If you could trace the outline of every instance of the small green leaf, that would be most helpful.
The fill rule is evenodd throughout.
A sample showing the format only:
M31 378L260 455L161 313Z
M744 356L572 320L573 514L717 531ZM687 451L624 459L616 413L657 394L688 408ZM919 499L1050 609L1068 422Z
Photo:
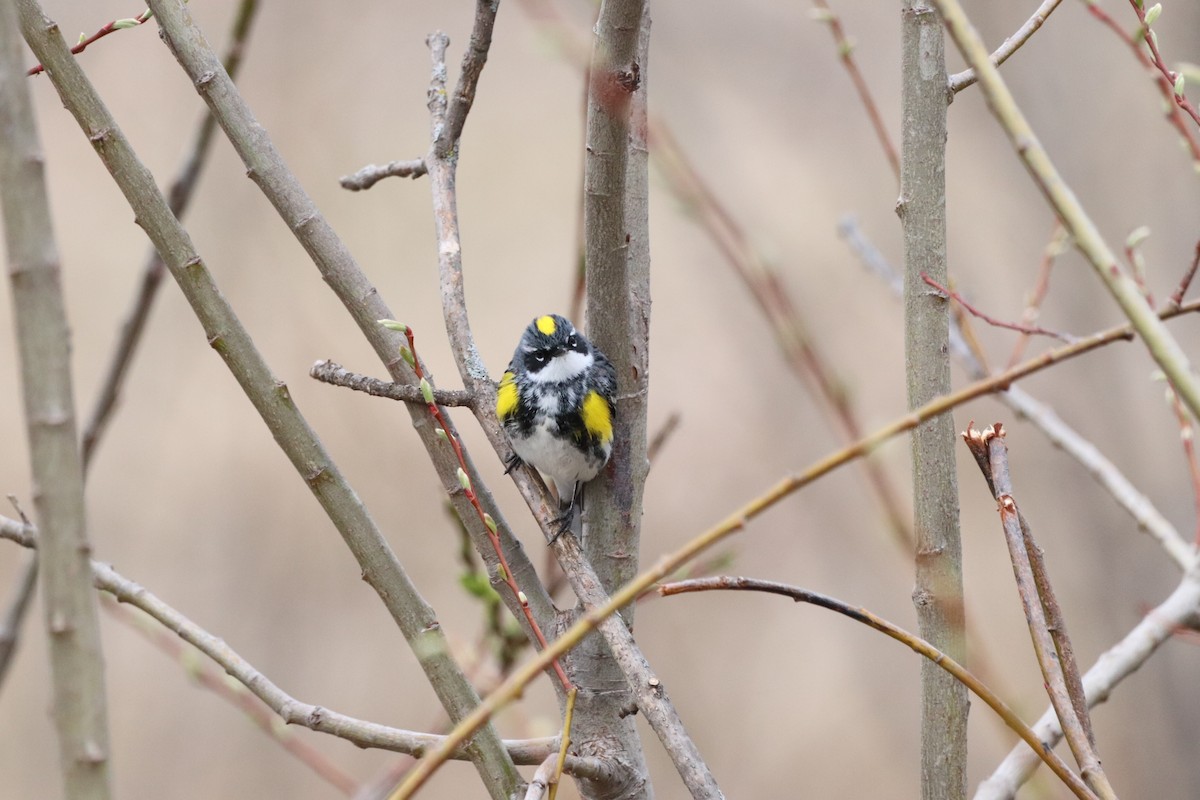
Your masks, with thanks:
M460 466L457 470L457 475L460 486L465 490L471 490L471 484L470 479L462 468Z
M1145 12L1144 23L1146 26L1150 26L1158 19L1162 12L1162 8L1161 3L1157 3Z
M1185 91L1185 77L1183 73L1178 73L1173 87L1174 93L1177 98L1183 98Z
M411 367L415 367L415 358L411 350L406 346L400 346L400 354L403 360Z
M433 405L434 401L433 391L431 386L426 378L422 377L420 380L419 385L422 396L426 403Z
M497 534L498 527L496 521L492 518L490 514L485 513L483 518L486 526L493 534Z
M409 327L397 321L389 319L381 319L376 322L387 329L397 331L403 333L407 333Z
M117 30L137 27L141 24L138 19L130 18L115 20L112 24L112 28Z
M479 572L471 572L460 576L460 584L471 596L489 603L499 601L499 596L484 574Z

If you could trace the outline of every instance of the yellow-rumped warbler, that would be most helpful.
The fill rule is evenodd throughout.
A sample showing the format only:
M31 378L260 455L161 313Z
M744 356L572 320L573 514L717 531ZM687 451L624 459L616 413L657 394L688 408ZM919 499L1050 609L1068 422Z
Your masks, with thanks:
M509 471L523 462L530 464L554 484L560 503L559 529L551 541L571 528L577 499L582 499L582 485L596 476L608 461L612 450L616 371L606 357L565 318L556 314L537 317L525 330L499 386L496 412L515 454L508 462Z

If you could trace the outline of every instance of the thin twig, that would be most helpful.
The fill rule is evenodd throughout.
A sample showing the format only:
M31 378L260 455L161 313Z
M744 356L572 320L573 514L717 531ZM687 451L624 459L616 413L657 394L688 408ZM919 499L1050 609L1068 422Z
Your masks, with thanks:
M1108 28L1129 47L1135 57L1149 73L1165 102L1165 116L1176 129L1191 155L1194 166L1200 165L1200 144L1194 134L1194 130L1184 118L1176 101L1173 84L1156 67L1152 60L1142 49L1142 38L1131 36L1124 27L1109 15L1098 2L1084 2L1088 12Z
M487 59L499 4L498 0L476 0L473 26L468 44L465 49L459 78L444 115L440 129L436 131L433 151L439 158L448 158L457 151L467 115L473 103L479 79Z
M689 159L667 123L660 116L649 115L649 143L656 165L673 195L686 208L694 212L695 219L746 286L770 323L777 343L789 367L823 400L822 408L829 413L847 441L853 441L864 434L851 393L837 373L835 360L823 353L815 337L811 336L797 302L788 291L786 283L748 236L706 181L703 171ZM863 461L862 468L897 544L904 553L911 553L913 540L909 514L885 469L874 460ZM551 30L564 52L564 58L583 66L586 50L553 4L538 0L523 0L522 7L542 26Z
M137 27L148 21L152 16L151 11L147 10L137 17L113 20L102 27L90 36L82 36L77 44L70 49L71 53L76 55L83 52L89 45L102 38L119 30ZM41 63L27 70L26 76L33 76L41 73L46 69Z
M1195 250L1195 254L1191 263L1190 268L1186 271L1177 288L1172 294L1167 302L1167 307L1177 307L1182 304L1183 298L1191 284L1200 266L1200 241L1198 241Z
M123 576L109 565L93 560L90 564L91 577L95 587L113 596L117 601L134 606L204 654L274 711L282 721L347 740L357 746L420 755L444 742L445 736L399 729L362 720L298 700L283 691L221 639L206 630L139 584ZM559 738L554 736L531 739L505 740L505 746L517 763L530 766L558 753ZM0 537L27 548L37 548L40 543L39 531L33 526L0 515ZM568 758L566 772L590 780L603 780L612 769L597 759ZM451 757L456 760L468 759L466 750L456 750Z
M1200 126L1200 113L1186 98L1181 84L1177 83L1180 77L1179 73L1169 69L1162 57L1158 47L1156 33L1150 28L1151 23L1147 18L1147 10L1142 0L1130 0L1130 4L1138 18L1141 28L1138 34L1138 39L1146 43L1150 52L1150 61L1161 75L1165 84L1171 87L1171 101L1189 115L1196 124Z
M1021 737L1079 798L1094 798L1092 792L1050 748L1044 746L1026 723L990 688L962 665L923 639L860 607L852 606L834 598L791 585L770 581L730 576L714 576L664 584L657 587L657 593L663 596L702 591L729 590L771 593L787 597L798 603L806 603L836 612L877 630L905 645L951 675L988 704L1008 726Z
M1200 612L1200 560L1194 560L1179 585L1169 597L1147 614L1123 639L1100 656L1084 676L1083 683L1088 704L1093 707L1107 700L1113 690L1126 678L1135 672L1190 619ZM1020 743L978 788L974 800L1010 800L1039 764L1038 756ZM1037 738L1051 749L1062 739L1062 731L1055 710L1049 707L1033 728Z
M158 622L124 607L110 595L102 595L102 606L115 618L136 631L162 652L177 662L183 671L200 686L212 692L240 710L264 733L276 741L285 750L344 795L351 796L358 790L358 781L302 738L292 735L291 731L278 725L279 717L276 712L257 698L241 684L230 682L226 676L230 673L216 670L206 661L198 661L178 637Z
M121 390L144 332L165 271L162 259L152 246L145 259L140 282L129 311L121 325L121 331L107 368L82 437L82 453L85 473L91 465L95 451L117 405ZM215 118L206 112L197 127L193 143L180 169L167 192L170 210L180 219L184 216L209 155L217 126ZM222 61L232 80L240 68L244 49L258 5L257 0L242 0L234 17L230 42Z
M739 509L724 521L686 543L678 550L661 558L651 569L644 571L611 596L604 604L593 607L554 642L513 674L468 717L458 724L445 745L427 756L410 775L393 800L400 800L411 795L446 759L458 743L466 740L495 713L519 696L524 686L552 661L576 645L592 630L603 623L619 608L634 600L656 582L734 533L743 530L750 521L788 496L847 463L870 453L891 438L972 399L1007 386L1019 378L1119 339L1132 337L1132 326L1123 325L1046 353L1013 369L931 401L849 446L827 456L800 473L788 476ZM576 547L574 537L560 537L555 546L561 548ZM1198 301L1183 308L1200 309Z
M11 591L3 616L0 620L0 684L2 686L20 640L21 629L36 587L37 577L37 557L35 552L30 552L25 557Z
M47 22L36 0L19 0L27 42L45 65L58 93L92 144L190 303L212 347L219 353L304 482L325 511L414 652L433 689L452 717L458 718L479 699L455 662L434 612L422 598L368 512L293 401L284 383L276 379L215 282L145 166L141 163L52 24ZM219 86L221 102L233 104L239 96L218 58L191 23L180 0L150 0L164 39L190 65L202 70L192 78L210 99ZM287 218L295 230L309 234L333 234L305 194L286 173L265 132L242 107L257 159L276 161L254 175L287 195L280 211L308 210L303 221ZM496 800L509 797L520 779L495 730L488 728L468 748L483 782ZM354 296L356 304L369 304L371 299L365 290ZM371 339L383 348L390 340L379 332ZM329 284L344 284L344 275L330 276ZM338 246L326 238L322 243L332 249Z
M1065 639L1065 629L1060 614L1051 621L1050 608L1058 608L1051 597L1042 596L1041 589L1050 584L1044 573L1039 581L1032 563L1033 558L1028 544L1033 540L1014 500L1003 428L997 423L981 432L970 428L961 435L988 478L989 488L996 499L1020 597L1047 692L1063 727L1071 750L1088 786L1102 799L1115 800L1116 796L1104 772L1089 733L1091 721L1086 721L1086 704L1081 700L1082 691L1071 693L1066 673L1074 666L1070 646L1060 647L1051 632L1052 627L1061 628L1057 633Z
M577 688L572 687L567 697L564 719L560 737L559 751L556 758L550 782L549 795L549 800L555 800L560 780L567 755L568 749L572 743L570 736L575 705L578 693Z
M853 58L853 43L844 30L839 17L824 0L812 0L817 10L813 13L815 19L828 25L836 46L839 57L855 88L860 100L866 111L895 178L898 184L900 177L900 157L866 81Z
M810 333L805 318L778 271L773 269L705 181L703 174L688 158L665 123L654 118L651 130L651 141L657 165L675 196L683 203L696 211L697 220L756 301L770 325L775 339L789 367L823 402L820 407L831 415L845 442L862 438L863 429L853 397L836 370L836 361L828 356ZM912 552L914 539L910 515L891 479L880 463L866 459L861 467L897 545L906 555Z
M1031 38L1061 2L1061 0L1045 0L1023 25L1002 43L991 55L990 60L997 68ZM948 86L951 93L956 94L976 82L977 77L973 68L968 69L950 76Z
M353 372L332 361L320 360L313 364L309 371L310 377L322 382L379 397L425 406L426 402L418 385L387 381ZM473 407L476 403L476 398L468 392L463 390L432 389L434 401L438 406L451 407Z
M1194 421L1187 413L1173 388L1168 385L1167 392L1167 399L1176 417L1180 431L1180 439L1192 484L1193 501L1196 514L1196 532L1194 541L1196 547L1200 549L1200 460L1198 460L1195 445L1195 426Z
M681 414L677 411L673 411L654 434L650 440L647 449L647 459L652 464L673 435L677 431L682 419Z
M952 38L966 61L977 70L981 87L989 109L1009 138L1016 153L1073 238L1077 246L1128 318L1155 361L1171 381L1193 416L1200 418L1200 380L1194 372L1186 354L1142 295L1135 281L1119 269L1117 260L1093 221L1051 161L997 70L990 63L982 41L957 0L932 0L941 13Z
M1051 337L1067 343L1075 341L1074 337L1044 328L1018 323L1007 322L990 316L977 309L957 292L943 286L925 273L921 273L921 277L924 282L938 291L944 297L953 299L969 313L993 326L1016 331L1026 335L1039 335Z
M500 540L497 524L482 507L467 474L467 464L462 444L457 435L447 431L447 420L436 402L432 388L424 372L416 349L414 332L410 327L391 320L379 320L382 326L405 333L408 343L408 351L401 354L415 370L419 381L418 386L423 398L427 411L443 438L450 444L460 465L458 477L462 489L480 521L488 531L493 550L499 562L498 576L492 582L505 584L520 609L540 648L546 648L546 639L529 606L524 593L514 579ZM561 665L556 661L551 665L563 691L568 693L574 688Z
M1181 569L1187 570L1195 559L1196 550L1129 479L1089 441L1063 421L1050 406L1034 398L1018 386L1010 386L997 393L997 398L1035 426L1054 444L1080 463L1085 469L1135 521L1139 527L1156 540ZM867 269L889 285L898 297L902 291L902 282L897 271L882 255L852 218L845 218L839 225L839 232ZM950 350L974 380L987 380L989 371L975 358L953 318L950 333Z
M344 176L338 180L342 188L352 191L361 191L369 189L378 182L388 177L406 177L416 179L428 173L423 158L405 161L392 161L383 166L367 165L351 175Z
M1051 272L1058 256L1062 254L1069 245L1069 237L1059 221L1055 220L1054 228L1049 241L1043 250L1034 287L1028 296L1026 308L1022 315L1022 325L1032 326L1040 314L1041 307L1049 290ZM1015 343L1006 366L1011 367L1020 361L1031 338L1032 334L1022 334Z

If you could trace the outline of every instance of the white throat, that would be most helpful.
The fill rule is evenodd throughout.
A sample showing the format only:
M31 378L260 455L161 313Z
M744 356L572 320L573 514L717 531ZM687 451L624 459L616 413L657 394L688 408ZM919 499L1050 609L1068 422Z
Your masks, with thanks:
M530 381L541 383L559 383L572 380L594 365L594 357L591 352L586 353L570 350L555 357L538 372L529 372L527 376Z

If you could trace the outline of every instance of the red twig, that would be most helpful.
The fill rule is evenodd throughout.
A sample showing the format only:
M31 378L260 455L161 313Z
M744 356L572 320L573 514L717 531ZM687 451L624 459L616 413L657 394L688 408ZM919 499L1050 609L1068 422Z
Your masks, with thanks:
M1168 389L1168 399L1175 414L1180 428L1180 437L1191 479L1197 518L1196 543L1200 547L1200 462L1197 458L1195 446L1195 427L1192 418L1183 405L1173 387Z
M459 462L458 476L465 495L483 523L500 564L503 580L518 601L530 627L542 649L546 648L548 644L530 609L524 594L515 581L501 545L496 521L483 510L467 476L467 465L461 445L456 435L450 434L440 408L435 402L432 387L425 376L420 360L417 356L412 328L404 324L402 328L408 343L408 350L400 353L417 374L421 391L429 412L437 424L439 435L451 445ZM569 692L574 687L559 662L555 660L552 665L565 691ZM399 323L385 322L386 327L399 327Z
M1050 275L1056 259L1061 252L1068 237L1060 221L1056 221L1051 237L1043 252L1037 279L1022 317L1022 325L1032 325L1038 318L1042 304L1048 292ZM1015 344L1006 369L1012 367L1020 361L1030 338L1030 334L1023 334Z
M1194 137L1192 129L1187 125L1179 109L1184 107L1194 119L1200 124L1196 111L1182 95L1176 95L1174 89L1175 78L1166 77L1176 74L1168 70L1157 53L1157 45L1149 35L1140 37L1151 41L1151 52L1154 57L1149 56L1141 49L1141 41L1128 34L1122 27L1095 2L1090 2L1085 4L1089 12L1129 46L1140 63L1152 72L1155 82L1167 103L1167 117L1183 138L1187 145L1194 162L1200 162L1200 145ZM1143 31L1147 30L1144 23L1145 13L1133 3L1142 25Z
M1178 308L1182 303L1185 294L1195 276L1200 265L1200 241L1198 241L1196 247L1194 257L1189 270L1184 275L1178 287L1168 300L1168 306Z
M1153 35L1146 18L1146 10L1143 3L1136 0L1130 0L1131 5L1141 24L1140 35L1145 41L1151 54L1151 62L1158 70L1171 88L1171 97L1176 105L1190 115L1196 124L1200 126L1200 114L1181 92L1176 93L1174 87L1179 77L1179 73L1169 69L1162 58L1157 43L1157 37Z
M839 18L824 0L813 0L813 4L817 9L817 20L827 24L834 39L838 51L838 55L851 79L869 118L897 181L900 177L900 162L898 152L889 134L881 114L872 96L865 80L852 56L853 44L846 35Z
M1069 344L1075 339L1065 334L1036 326L1032 326L998 320L976 309L956 292L944 287L922 271L921 276L923 281L940 292L945 296L954 300L971 314L994 326L1016 331L1029 335L1042 335L1052 337Z
M101 27L95 34L82 39L70 50L74 54L79 54L94 42L118 30L136 27L144 24L152 18L152 13L148 9L137 17L114 20ZM40 63L27 71L27 76L34 76L44 71L44 66Z

